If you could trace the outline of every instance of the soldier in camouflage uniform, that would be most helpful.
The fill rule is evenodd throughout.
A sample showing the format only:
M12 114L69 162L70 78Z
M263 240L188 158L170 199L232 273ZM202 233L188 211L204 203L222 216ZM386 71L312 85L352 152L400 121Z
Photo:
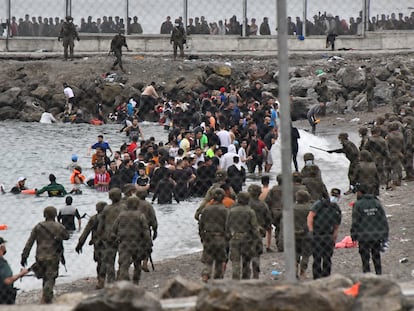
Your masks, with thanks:
M92 236L89 245L93 245L94 249L94 253L93 256L94 260L97 264L97 283L96 288L100 289L104 287L105 278L105 274L102 272L103 258L104 247L103 243L99 238L96 233L98 225L98 216L103 210L107 204L106 202L98 202L96 205L97 214L91 217L88 222L80 237L77 245L75 249L78 254L82 252L82 248L86 241L86 240L90 233L92 233Z
M378 172L375 164L373 161L372 156L369 151L363 149L360 153L360 160L358 165L356 169L356 184L364 184L368 185L368 193L377 196L379 195L379 191L380 181Z
M213 193L214 189L219 188L224 184L225 184L227 179L227 175L226 171L222 170L217 170L215 177L216 177L216 181L208 190L203 200L200 205L196 211L194 218L198 221L201 213L203 209L212 199L213 197ZM231 198L235 199L235 194L234 190L230 187Z
M265 201L269 208L271 213L272 218L272 222L275 228L275 240L277 249L279 252L283 252L283 240L280 235L281 229L281 225L283 209L282 200L282 191L281 187L282 183L282 174L278 174L276 180L277 178L278 185L273 186L269 191L267 197L266 195Z
M141 273L141 262L148 254L152 244L147 220L144 214L139 209L140 199L134 196L127 199L126 211L125 209L119 214L114 223L112 229L112 236L119 249L119 279L130 281L129 268L132 262L134 265L133 282L138 285Z
M364 148L371 153L376 166L380 181L380 184L387 184L388 169L389 157L389 152L387 143L381 135L381 127L375 127L371 129L371 135L365 145Z
M311 242L308 235L307 220L307 216L309 212L310 208L309 204L310 200L310 196L308 192L303 190L299 190L295 195L294 217L295 237L296 256L297 272L297 277L302 279L306 277L306 271L308 266L309 258L312 253L312 249Z
M199 233L203 247L203 251L201 260L204 264L204 268L202 272L202 279L205 283L210 279L213 269L214 264L214 279L222 279L224 275L224 265L227 259L227 247L226 224L228 213L229 210L222 204L225 194L224 190L220 188L213 189L213 202L205 207L201 212L199 223Z
M69 240L69 234L63 225L55 221L57 214L57 210L53 206L49 206L44 209L45 221L39 223L33 228L24 248L21 257L21 265L26 266L28 257L35 240L37 245L35 259L36 257L36 277L43 279L43 289L41 303L52 303L53 297L53 290L59 270L59 261L62 260L63 253L62 240Z
M414 149L413 151L414 141L414 116L407 116L403 118L403 125L404 147L404 159L403 163L404 165L404 169L406 174L404 178L405 180L410 181L414 180L413 161L413 157Z
M348 134L346 133L341 133L337 136L342 145L342 148L327 151L330 153L344 153L346 157L350 162L349 166L348 175L350 186L349 190L348 191L344 193L346 195L352 193L352 190L356 183L355 180L355 171L357 166L359 162L359 151L357 147L356 147L354 143L348 140Z
M180 50L180 57L183 58L184 56L184 45L186 42L186 33L184 28L180 20L176 18L175 23L175 25L173 29L171 34L170 43L173 44L173 48L174 60L176 60L177 54L177 48L181 49Z
M367 101L368 107L368 112L372 112L373 111L374 97L374 89L376 85L375 77L371 71L371 69L370 67L366 67L365 78L366 90L365 88Z
M254 243L260 235L259 231L259 227L255 213L248 205L250 197L247 192L240 192L237 197L237 203L230 210L227 220L226 230L230 237L230 259L232 262L232 279L249 279L251 273L250 264L251 260L255 255L255 245Z
M68 49L69 47L70 59L71 60L73 60L74 54L74 41L75 37L79 42L80 39L75 26L73 23L73 18L69 16L67 16L65 22L63 22L58 39L59 42L62 38L63 40L64 54L64 61L68 60Z
M262 190L259 185L253 184L248 187L248 192L250 196L249 206L254 210L259 226L260 231L260 235L255 242L256 246L255 248L256 252L254 257L252 259L252 264L253 278L258 279L260 271L260 256L263 252L263 245L262 238L264 238L266 234L266 231L271 230L272 223L272 219L270 211L266 203L259 200L260 195Z
M367 144L368 140L368 128L364 126L365 127L360 127L358 131L361 138L361 140L359 148L360 151L364 149L365 149L365 145Z
M124 29L120 29L118 34L114 36L114 37L111 42L110 51L113 52L116 59L111 69L115 70L117 65L119 64L120 69L124 72L125 72L122 62L122 48L123 46L127 48L127 50L129 50L128 45L127 45L125 36L123 35Z
M157 237L158 224L156 214L154 208L152 204L145 200L147 195L147 191L145 190L137 190L136 195L140 200L139 209L145 216L147 220L150 231L150 233L152 240L155 240ZM143 260L142 265L142 270L146 272L149 272L148 265L148 260L151 255L152 251L152 242L150 247L149 252Z
M98 224L97 235L99 239L103 241L104 249L103 255L102 274L106 276L106 281L109 283L113 283L115 280L115 270L114 266L115 262L115 258L118 250L118 245L113 239L112 235L113 229L113 225L116 219L119 215L121 211L125 209L125 205L121 203L121 190L118 188L112 188L109 192L109 198L112 202L112 204L106 206L102 212L98 217Z
M392 122L389 126L389 132L386 137L386 140L388 145L390 156L390 178L393 186L400 186L402 177L402 160L404 157L404 138L399 128L399 122Z

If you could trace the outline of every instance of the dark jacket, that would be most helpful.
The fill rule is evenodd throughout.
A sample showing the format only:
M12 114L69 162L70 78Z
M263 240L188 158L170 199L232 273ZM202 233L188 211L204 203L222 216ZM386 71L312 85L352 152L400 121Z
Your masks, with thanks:
M380 202L373 195L365 194L355 202L352 212L352 217L351 236L353 241L380 241L387 240L389 231L388 223L385 212Z

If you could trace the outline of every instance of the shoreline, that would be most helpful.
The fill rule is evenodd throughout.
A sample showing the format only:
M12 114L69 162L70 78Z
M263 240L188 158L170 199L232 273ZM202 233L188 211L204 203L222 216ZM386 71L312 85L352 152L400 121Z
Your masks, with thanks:
M401 186L392 191L386 191L382 187L380 195L380 199L386 211L390 227L390 249L381 254L383 266L384 276L389 277L400 283L408 282L413 280L412 273L414 266L414 246L407 242L414 234L414 227L410 226L409 217L413 204L410 200L410 196L414 182L403 182ZM160 297L163 289L171 279L179 275L190 281L200 281L203 265L200 261L201 251L155 262L155 270L148 273L142 272L139 286ZM332 129L331 126L337 126L339 130L355 133L359 126L373 119L378 115L388 111L380 106L373 114L350 114L341 116L344 120L337 121L338 115L323 118L320 128L321 132ZM361 272L361 264L357 247L347 249L335 249L333 257L332 274L338 273L348 276L357 272ZM275 270L282 273L280 279L283 279L284 267L284 254L276 251L273 236L272 245L273 253L265 252L261 257L261 268L260 279L267 280L273 280L271 273ZM80 278L74 282L60 284L55 287L55 299L66 293L80 292L91 294L98 292L95 288L96 281L95 277ZM338 236L338 241L349 234L351 222L351 210L350 203L356 199L355 194L341 197L340 205L342 212L342 221ZM16 304L39 303L41 288L34 290L18 293ZM229 261L224 279L231 279L231 263ZM307 120L295 121L295 125L307 129ZM307 280L311 280L312 276L311 259L307 272ZM405 257L409 259L407 263L399 263L399 259ZM360 122L348 122L356 117L360 118Z

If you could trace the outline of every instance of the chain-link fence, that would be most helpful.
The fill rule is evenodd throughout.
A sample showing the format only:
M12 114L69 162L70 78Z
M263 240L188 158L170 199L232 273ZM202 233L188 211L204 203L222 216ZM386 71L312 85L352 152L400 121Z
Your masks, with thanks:
M165 259L202 250L202 264L189 261L199 269L189 277L206 281L213 278L276 278L285 272L288 264L296 266L297 279L323 278L333 272L349 274L357 268L368 273L371 255L377 275L391 269L397 278L403 278L401 271L396 273L389 259L384 270L380 263L380 253L387 250L390 229L384 207L389 208L394 204L391 197L383 205L374 197L381 192L396 190L403 182L403 171L406 182L414 178L412 152L412 120L407 98L395 111L400 117L388 115L369 125L371 133L346 135L332 132L324 139L293 127L290 132L295 172L292 177L293 184L295 256L284 258L283 253L292 240L284 239L282 191L283 179L278 173L287 170L279 162L281 152L280 137L280 115L274 94L264 91L261 80L240 91L239 85L201 93L186 92L184 101L160 96L166 85L155 90L150 86L134 85L144 92L120 103L109 116L104 116L102 106L97 104L95 124L102 124L100 128L87 125L62 125L58 131L45 124L25 125L10 123L0 129L4 150L13 150L18 145L26 146L28 142L36 142L36 149L21 159L19 153L9 152L3 156L4 172L14 172L3 177L2 218L0 226L7 243L9 262L15 272L23 265L32 269L16 275L9 282L27 272L30 277L24 278L21 287L25 290L42 287L36 276L45 279L43 301L48 302L61 257L63 240L67 271L60 269L59 283L66 283L86 277L96 277L98 289L118 278L140 281L139 270L149 271L153 257L156 263ZM276 35L276 3L263 1L213 2L208 3L152 1L151 5L129 1L66 1L60 5L53 1L43 1L29 7L22 1L11 0L5 3L10 12L1 12L3 21L10 17L10 35L15 36L57 36L58 26L65 15L73 15L81 33L114 33L124 28L130 34L168 34L177 17L187 21L189 35ZM339 11L328 11L314 2L296 2L288 5L288 35L323 35L333 22L338 35L360 35L366 30L408 30L412 17L406 19L411 9L391 4L376 7L373 3L334 3ZM77 111L76 101L69 100L62 117L65 122L82 123L82 114ZM310 128L315 129L326 106L316 103L308 113ZM310 88L324 104L328 87L322 83ZM38 222L56 217L69 230L70 234L58 226ZM393 228L399 243L409 240L404 234L403 220L400 228ZM384 79L409 69L392 64ZM396 92L407 91L402 76L394 79ZM12 299L15 291L9 286L0 290L0 297ZM151 283L151 274L141 276L141 284ZM364 75L364 86L370 84L369 69ZM0 239L0 255L5 255L5 242ZM354 263L358 245L362 263ZM225 76L228 67L218 67L217 71ZM367 101L373 98L373 90L367 89ZM107 82L113 82L118 76L106 76ZM406 254L401 254L401 264L407 263ZM69 98L73 98L70 87L64 93ZM133 275L128 273L131 263L135 265ZM294 147L301 138L301 152ZM85 145L94 150L92 154L85 152ZM250 27L243 27L243 14ZM333 189L328 189L324 183L328 179ZM142 122L148 118L161 124ZM57 210L43 210L53 204ZM393 11L403 14L394 19ZM53 142L38 137L51 137ZM393 210L401 218L404 213ZM46 112L45 122L51 118ZM265 259L260 267L260 257Z
M277 17L276 2L267 0L253 1L241 1L225 2L219 1L201 2L189 0L181 1L153 1L150 5L143 0L135 1L123 0L109 1L79 1L75 0L49 1L33 1L29 6L22 0L2 0L3 4L0 13L2 24L10 20L10 34L14 36L55 36L55 31L47 29L58 28L66 15L72 15L79 31L87 33L109 33L132 26L128 34L142 33L136 30L139 24L143 34L160 34L162 24L170 17L170 29L176 18L186 19L185 24L190 28L189 33L241 35L258 35L277 34ZM386 1L334 1L328 10L322 1L302 1L297 0L288 3L288 34L301 36L305 30L306 36L317 35L325 35L329 27L333 27L338 35L362 35L364 31L395 30L402 30L413 29L412 10L409 1L396 1L391 3ZM245 17L248 23L242 22ZM243 31L243 24L247 25ZM199 19L203 21L198 25ZM263 23L265 17L267 21Z

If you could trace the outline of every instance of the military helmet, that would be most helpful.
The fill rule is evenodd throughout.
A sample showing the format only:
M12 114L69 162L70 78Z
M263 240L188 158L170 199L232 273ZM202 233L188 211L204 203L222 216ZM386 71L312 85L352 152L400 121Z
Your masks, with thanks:
M121 200L122 194L120 189L118 188L112 188L111 190L110 188L109 194L108 192L109 198L110 200L115 201L117 202Z
M300 172L294 172L292 175L293 182L296 183L301 183L302 181L302 176Z
M225 191L221 188L216 188L215 190L214 188L212 195L212 199L217 202L222 202L222 201L225 196Z
M250 197L250 196L248 192L239 192L239 194L237 196L237 201L239 204L246 205L249 203Z
M126 184L123 187L123 193L126 194L132 191L136 191L136 188L134 184L130 183Z
M70 22L68 21L73 21L73 18L70 16L66 16L65 20L66 18L66 21Z
M304 161L312 160L313 162L314 158L314 155L311 153L305 153L304 156Z
M106 205L107 207L107 203L103 201L99 201L101 202L96 203L96 210L98 213L102 212L105 207Z
M388 127L390 131L394 131L399 129L399 123L395 121L393 122L391 122Z
M261 187L259 185L253 184L249 186L247 190L251 197L254 198L258 198L262 191Z
M136 191L136 195L139 199L144 200L146 199L144 198L146 198L148 194L147 190L143 189L140 189Z
M338 135L338 139L343 140L347 140L348 138L348 133L343 133L345 132L341 133Z
M57 216L57 212L56 208L52 206L49 206L45 208L43 214L44 212L44 217L47 219L55 218Z
M130 210L137 210L139 205L140 200L136 196L132 196L127 199L127 209Z
M295 197L296 201L299 203L305 203L309 201L310 199L310 195L308 191L304 190L300 190L296 192Z
M367 135L368 131L368 128L366 127L360 127L358 131L360 135L364 136Z

